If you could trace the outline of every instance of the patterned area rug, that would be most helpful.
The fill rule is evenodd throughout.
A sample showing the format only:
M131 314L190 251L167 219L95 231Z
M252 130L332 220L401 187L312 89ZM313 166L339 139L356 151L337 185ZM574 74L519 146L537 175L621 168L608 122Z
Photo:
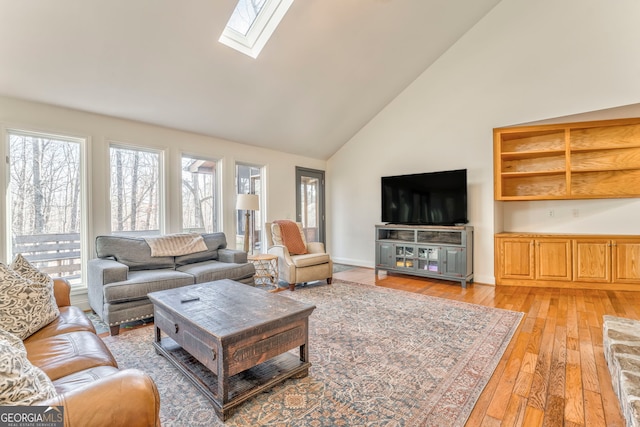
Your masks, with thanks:
M317 305L310 319L310 350L312 366L308 378L291 379L245 402L225 424L218 420L211 406L190 382L152 349L153 327L142 327L104 340L113 353L121 367L134 367L148 372L157 383L161 398L161 417L163 426L404 426L463 426L478 397L491 376L522 317L522 313L491 308L389 289L337 280L331 285L298 288L295 292L280 295Z

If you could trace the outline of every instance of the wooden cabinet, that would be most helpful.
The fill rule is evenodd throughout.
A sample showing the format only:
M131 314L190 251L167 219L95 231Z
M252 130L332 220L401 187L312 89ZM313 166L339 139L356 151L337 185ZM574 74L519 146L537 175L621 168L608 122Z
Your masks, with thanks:
M533 280L533 279L571 281L571 268L572 262L570 241L563 239L538 239L531 237L520 238L516 237L501 237L496 239L496 273L503 279Z
M581 238L573 241L573 251L575 255L575 259L573 272L575 281L586 282L609 283L611 280L611 268L612 264L611 251L611 241L608 239L587 239Z
M536 279L545 280L568 281L572 280L572 256L571 241L563 238L547 238L545 239L536 239L535 246L535 255Z
M536 200L640 197L640 118L504 128L494 129L494 187L496 200Z
M536 234L518 233L500 233L495 236L495 266L496 284L504 285L548 287L566 287L620 290L640 290L640 236L605 236Z
M640 238L621 238L616 239L612 242L613 262L613 280L617 283L640 283Z
M535 278L534 261L534 239L530 238L524 238L496 237L495 254L495 271L496 277L507 279L519 279L530 280Z

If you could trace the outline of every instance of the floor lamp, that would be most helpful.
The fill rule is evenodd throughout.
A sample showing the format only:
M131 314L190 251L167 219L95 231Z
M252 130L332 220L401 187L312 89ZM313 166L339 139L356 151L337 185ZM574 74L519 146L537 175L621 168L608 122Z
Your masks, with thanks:
M259 209L259 196L255 194L238 194L237 197L236 209L245 211L244 251L248 253L249 251L249 221L251 212ZM253 244L251 248L251 252L253 255Z

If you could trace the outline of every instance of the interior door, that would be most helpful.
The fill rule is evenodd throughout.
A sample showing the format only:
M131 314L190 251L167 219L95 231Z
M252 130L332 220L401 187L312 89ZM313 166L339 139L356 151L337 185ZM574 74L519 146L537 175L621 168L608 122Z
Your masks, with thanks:
M316 241L325 243L325 222L324 171L296 167L296 220L302 223L307 242Z

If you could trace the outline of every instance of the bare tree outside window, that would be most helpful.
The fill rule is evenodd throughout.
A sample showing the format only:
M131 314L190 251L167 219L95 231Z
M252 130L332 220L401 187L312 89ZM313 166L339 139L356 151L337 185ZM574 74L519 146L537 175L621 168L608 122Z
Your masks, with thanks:
M110 197L111 203L111 228L113 233L156 234L160 230L159 217L160 154L156 152L115 146L111 146L110 151L111 175Z
M201 159L189 156L182 156L182 190L183 230L187 232L205 232L210 233L218 230L217 205L218 204L216 191L217 173L215 161Z
M74 284L80 283L81 274L81 240L80 236L81 214L81 146L80 140L9 131L10 213L12 240L12 256L21 253L36 267L53 277L64 277Z

